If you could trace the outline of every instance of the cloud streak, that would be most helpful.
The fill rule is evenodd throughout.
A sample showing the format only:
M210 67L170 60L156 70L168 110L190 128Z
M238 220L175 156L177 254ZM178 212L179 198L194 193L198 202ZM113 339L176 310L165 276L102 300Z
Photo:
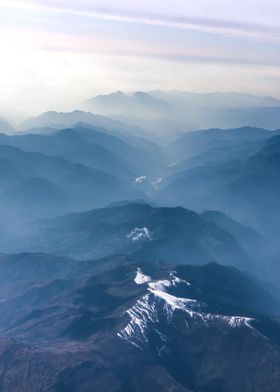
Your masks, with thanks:
M263 3L263 0L230 1L224 0L197 0L191 3L184 0L163 1L159 0L143 0L136 2L125 0L78 0L37 0L7 1L0 0L0 47L1 51L0 74L1 95L0 100L0 109L14 107L31 112L52 109L65 110L74 109L78 103L90 96L115 90L183 89L203 92L236 90L253 93L279 96L280 65L279 36L280 25L275 22L277 16L268 24L268 13L263 19L260 7L255 16L256 7L250 8L251 4ZM235 13L217 6L219 4L235 6ZM205 7L199 8L203 2ZM247 13L242 11L247 7Z
M52 2L35 2L22 2L14 1L9 3L0 0L0 6L12 8L19 8L44 12L92 18L116 22L132 24L138 24L185 30L189 30L221 35L232 38L232 37L245 39L256 40L265 42L280 43L280 27L266 24L240 22L235 20L231 20L185 16L168 16L160 13L134 12L127 10L122 10L97 7L92 7L81 8L65 6L57 6Z

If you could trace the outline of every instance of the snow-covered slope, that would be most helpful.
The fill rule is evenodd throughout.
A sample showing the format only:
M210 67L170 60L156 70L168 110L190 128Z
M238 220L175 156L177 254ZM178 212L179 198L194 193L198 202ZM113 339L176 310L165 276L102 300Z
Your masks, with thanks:
M167 338L164 333L170 326L174 326L179 316L184 320L183 327L189 329L199 324L206 328L210 328L214 326L219 328L223 327L238 328L254 328L249 324L253 319L241 316L224 315L214 314L207 312L207 304L201 302L192 298L179 297L170 293L170 289L182 286L190 286L189 282L176 276L176 272L169 272L169 279L159 280L153 280L149 275L145 275L138 267L134 281L137 285L146 285L147 289L145 294L130 308L125 312L129 319L127 325L117 334L119 338L128 342L134 346L139 348L144 345L149 343L149 339L155 334L159 337L163 345Z

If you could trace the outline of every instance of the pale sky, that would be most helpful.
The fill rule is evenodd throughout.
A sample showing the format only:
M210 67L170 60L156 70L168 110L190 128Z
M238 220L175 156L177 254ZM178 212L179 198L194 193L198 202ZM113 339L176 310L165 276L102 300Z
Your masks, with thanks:
M280 97L280 2L276 0L143 0L139 1L127 0L64 0L28 1L0 0L0 46L1 50L0 73L0 115L14 115L23 116L47 110L72 110L91 96L116 90L132 91L136 90L175 89L200 92L221 91L236 91Z

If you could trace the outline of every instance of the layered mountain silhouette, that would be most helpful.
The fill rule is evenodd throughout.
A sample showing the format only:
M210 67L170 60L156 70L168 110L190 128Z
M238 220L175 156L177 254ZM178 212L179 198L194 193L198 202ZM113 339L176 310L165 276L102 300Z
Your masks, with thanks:
M280 111L280 101L274 98L268 97L258 97L246 94L234 93L222 93L200 94L177 91L163 91L158 90L147 92L136 92L129 95L119 91L108 95L95 97L87 101L85 106L90 110L105 115L113 115L126 122L136 125L153 132L163 132L168 133L180 130L195 130L205 128L227 128L240 127L248 125L270 129L275 129L279 127Z
M133 180L137 175L139 176L149 168L150 171L155 170L164 159L163 155L158 146L150 142L132 136L124 140L120 137L109 133L101 129L97 129L85 124L80 124L72 128L55 131L49 134L42 135L34 134L28 134L12 136L11 137L4 134L0 135L0 144L15 146L30 152L39 152L44 154L57 156L98 169L102 170L120 177Z
M203 264L214 261L224 264L237 266L243 269L252 270L257 268L243 244L248 244L247 249L259 240L259 236L249 229L224 217L224 221L220 224L219 219L215 219L212 214L205 217L183 208L163 208L153 207L145 203L136 203L132 203L63 216L53 220L34 222L23 232L19 231L14 236L15 241L9 243L10 251L19 251L23 249L27 251L35 250L41 252L47 252L51 248L53 253L61 255L84 259L102 257L112 254L124 254L131 255L136 259L142 261L161 260L170 263L181 263L188 264L192 263ZM247 237L237 239L236 232L240 227Z
M109 130L118 130L125 131L127 125L109 118L105 116L96 115L90 112L85 112L80 110L76 110L71 112L59 112L51 111L43 113L37 117L33 117L26 120L20 125L20 129L26 130L31 129L38 129L47 127L57 129L61 129L74 126L79 123L85 123L97 127L101 127L105 128Z
M162 182L162 196L169 198L172 203L177 203L197 209L205 208L216 209L225 212L240 221L255 227L264 233L269 225L274 230L278 230L276 215L278 210L279 184L279 153L278 148L279 136L264 139L259 146L257 153L242 153L242 158L237 151L234 161L225 157L217 160L213 159L211 163L202 162L201 165L197 165L186 170L187 162L183 165L183 171L177 168L177 172L167 178L166 183ZM249 151L251 143L247 141ZM227 146L225 151L231 147Z
M25 121L18 133L0 120L0 371L0 390L4 392L77 392L107 391L254 392L278 392L280 382L279 255L280 144L279 117L280 103L277 99L233 93L217 94L198 94L176 91L139 92L127 94L119 92L90 99L86 104L88 112L79 110L70 113L48 112Z
M1 164L1 168L4 173L0 180L2 201L0 210L3 215L9 217L10 213L19 217L32 218L47 216L54 213L59 214L62 210L66 211L81 210L96 206L104 205L119 199L129 198L134 198L141 195L138 190L134 190L131 184L105 172L55 156L47 155L35 152L27 152L15 147L0 145L0 151L2 159ZM109 192L114 188L114 193Z

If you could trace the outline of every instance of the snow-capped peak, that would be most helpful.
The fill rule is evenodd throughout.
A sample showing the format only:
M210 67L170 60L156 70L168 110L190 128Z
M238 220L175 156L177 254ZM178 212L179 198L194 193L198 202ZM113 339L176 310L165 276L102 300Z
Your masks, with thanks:
M158 335L163 342L165 339L164 335L160 330L161 326L174 323L174 317L175 312L180 311L184 313L186 329L193 325L202 324L204 328L213 325L225 325L231 328L244 327L249 328L253 328L250 324L251 319L246 317L236 316L230 316L207 313L202 310L202 306L198 300L178 297L167 292L169 288L181 284L190 285L190 283L176 276L174 272L170 272L170 279L157 280L153 280L150 276L146 275L138 267L134 281L137 284L147 284L147 292L129 309L126 312L130 319L126 326L116 335L120 338L139 348L144 344L149 343L149 333L152 331Z

